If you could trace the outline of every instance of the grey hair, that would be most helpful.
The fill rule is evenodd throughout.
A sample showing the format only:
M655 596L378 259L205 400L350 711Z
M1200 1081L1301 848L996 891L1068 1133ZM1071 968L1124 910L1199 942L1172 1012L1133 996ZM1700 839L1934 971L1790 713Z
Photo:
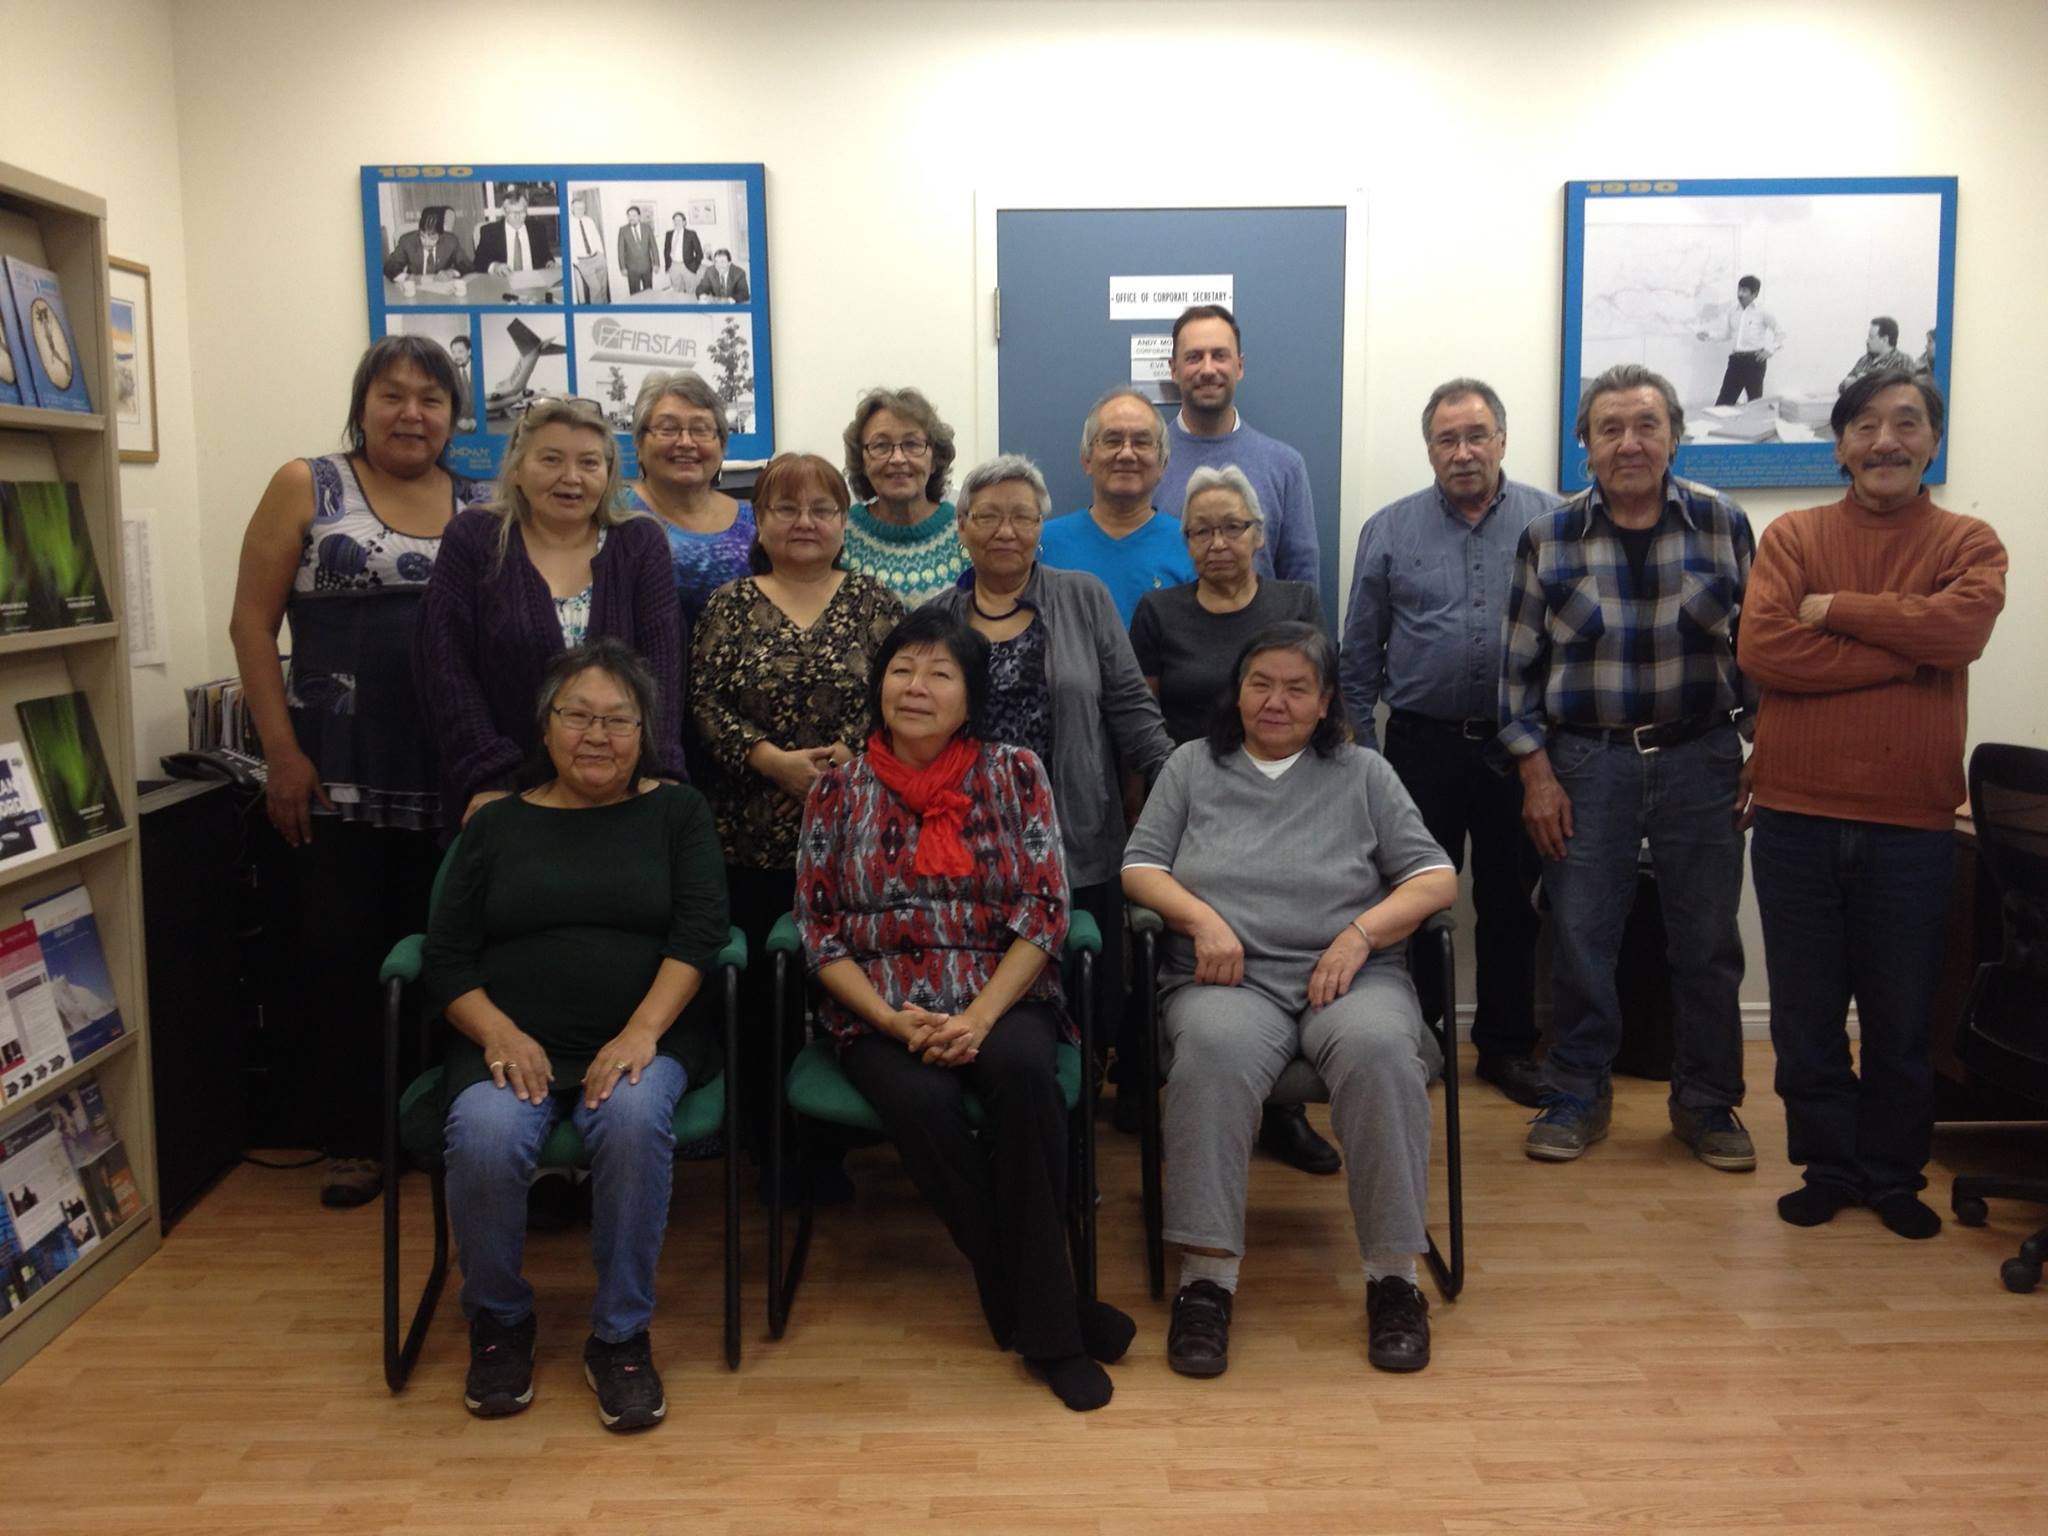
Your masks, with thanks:
M1081 452L1084 457L1091 452L1100 433L1100 416L1106 406L1116 400L1126 398L1139 401L1154 418L1158 441L1160 465L1165 468L1170 456L1170 436L1153 403L1141 393L1131 387L1118 387L1104 394L1094 403L1085 419L1081 439Z
M1422 414L1422 431L1425 442L1430 439L1432 422L1436 409L1445 401L1470 395L1479 397L1493 416L1496 431L1504 433L1507 425L1504 406L1496 392L1486 383L1476 378L1460 376L1442 383L1431 392Z
M1203 466L1193 470L1187 485L1180 515L1184 521L1188 510L1197 495L1214 490L1223 490L1234 494L1239 498L1250 521L1264 529L1265 519L1257 493L1245 473L1233 463L1220 466Z
M974 498L982 491L1004 483L1019 482L1028 484L1033 490L1040 517L1050 516L1052 501L1044 476L1034 462L1023 454L1000 454L976 466L963 479L956 501L957 515L964 520L970 511Z
M640 777L643 766L656 760L649 743L658 740L661 727L658 687L647 664L631 645L618 637L603 636L557 654L545 669L537 694L535 715L538 741L545 744L554 702L571 680L589 669L601 672L626 689L641 720L639 761L635 764L635 778Z
M594 402L579 397L539 396L513 425L488 509L500 519L497 554L492 573L501 567L508 551L513 525L525 523L532 514L516 481L533 434L551 425L564 424L573 428L598 432L602 438L607 468L606 485L596 509L595 522L601 528L613 528L647 514L630 508L624 503L620 453L613 426Z
M636 397L631 416L632 435L637 447L645 437L650 419L662 399L673 396L694 407L705 409L712 415L722 453L729 440L730 428L724 402L713 387L693 369L670 371L654 370L645 375Z
M1646 387L1655 388L1663 396L1670 430L1675 445L1683 436L1684 412L1677 392L1668 379L1639 363L1620 363L1606 369L1587 385L1580 399L1575 420L1575 436L1581 444L1588 443L1592 403L1601 396Z
M877 385L864 393L842 435L846 479L855 496L865 501L874 499L875 489L865 471L864 436L870 419L884 410L915 423L931 443L932 467L923 490L926 498L936 503L943 500L957 452L954 429L940 417L935 407L923 393L914 387L889 388Z

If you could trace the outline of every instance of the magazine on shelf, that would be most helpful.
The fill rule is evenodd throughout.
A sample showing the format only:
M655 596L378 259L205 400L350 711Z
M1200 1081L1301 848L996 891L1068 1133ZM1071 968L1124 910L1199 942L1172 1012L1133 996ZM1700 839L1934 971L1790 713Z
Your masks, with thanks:
M12 297L5 283L0 281L0 405L21 405L34 403L32 388L25 391L20 335L14 312Z
M48 1283L102 1240L92 1218L90 1204L67 1155L57 1121L48 1110L38 1107L0 1123L0 1203L4 1203L23 1261L33 1267L40 1283Z
M43 802L62 848L108 834L126 825L86 694L75 692L19 702L16 707Z
M82 883L23 907L22 917L34 928L73 1062L81 1062L122 1036L125 1029L87 888Z
M25 857L53 851L58 843L45 813L25 750L20 742L0 742L0 866Z
M143 1204L122 1139L114 1131L96 1078L88 1077L76 1088L55 1097L50 1106L72 1166L84 1190L98 1234L104 1239L141 1210Z
M90 412L93 408L86 385L84 361L67 311L61 286L54 272L14 256L4 257L8 288L12 297L20 341L17 365L25 405L31 401L43 408Z
M0 531L4 536L7 581L0 589L0 633L16 632L20 628L47 629L106 623L113 618L77 484L46 481L0 481ZM17 565L25 570L26 584L19 597L27 606L18 617L11 608L20 581L14 576Z
M0 931L0 1010L7 1017L0 1034L10 1029L20 1043L22 1058L0 1081L0 1100L12 1101L70 1065L72 1057L33 923L21 922Z

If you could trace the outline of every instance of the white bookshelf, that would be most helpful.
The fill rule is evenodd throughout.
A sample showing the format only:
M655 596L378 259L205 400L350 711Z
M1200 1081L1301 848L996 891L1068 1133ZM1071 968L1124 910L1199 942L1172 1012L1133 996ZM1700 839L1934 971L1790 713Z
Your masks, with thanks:
M126 1032L120 1040L0 1106L0 1118L10 1118L91 1074L97 1077L115 1130L124 1143L144 1209L0 1321L0 1381L5 1379L157 1249L161 1241L145 985L130 672L117 617L124 598L117 435L104 408L110 399L111 358L104 201L0 162L0 252L34 261L58 274L96 411L89 414L0 405L0 480L69 480L79 487L104 585L117 615L116 623L0 638L0 739L22 739L14 707L20 700L76 690L86 693L123 813L123 830L0 868L0 928L18 922L25 905L82 881L89 891Z

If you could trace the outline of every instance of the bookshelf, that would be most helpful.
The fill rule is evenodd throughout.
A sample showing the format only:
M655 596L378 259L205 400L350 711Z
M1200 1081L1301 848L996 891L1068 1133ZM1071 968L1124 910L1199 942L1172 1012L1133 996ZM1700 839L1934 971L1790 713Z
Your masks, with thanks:
M0 927L20 922L23 907L82 881L90 896L126 1033L116 1042L0 1106L0 1117L10 1117L91 1075L97 1078L115 1131L123 1140L144 1208L0 1321L0 1382L154 1252L161 1241L144 965L130 673L118 619L113 623L0 637L0 740L22 739L14 707L20 700L77 690L86 693L126 823L121 830L0 868ZM0 480L71 480L79 488L103 581L117 616L124 600L118 446L109 414L111 366L104 201L0 162L0 251L36 262L58 274L96 413L80 413L0 405Z

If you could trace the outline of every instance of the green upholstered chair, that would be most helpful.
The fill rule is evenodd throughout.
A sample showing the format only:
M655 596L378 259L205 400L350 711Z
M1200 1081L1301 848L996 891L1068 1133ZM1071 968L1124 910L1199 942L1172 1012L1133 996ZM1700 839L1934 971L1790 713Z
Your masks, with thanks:
M784 915L774 926L765 945L774 971L775 1014L785 1025L776 1031L774 1066L784 1084L783 1107L771 1134L768 1308L771 1337L781 1339L803 1272L814 1225L815 1205L807 1182L798 1189L798 1228L785 1265L783 1251L786 1160L793 1148L799 1167L806 1133L819 1126L880 1138L884 1127L869 1104L840 1069L834 1046L821 1030L810 1039L791 1011L802 1007L805 966L794 916ZM1093 968L1101 949L1101 932L1088 912L1072 911L1061 962L1081 1041L1058 1046L1055 1069L1070 1114L1068 1227L1077 1283L1084 1298L1095 1296L1094 1108L1100 1081L1093 1054ZM970 1093L966 1108L971 1123L985 1124L984 1106ZM787 1048L793 1039L802 1041L792 1055Z

